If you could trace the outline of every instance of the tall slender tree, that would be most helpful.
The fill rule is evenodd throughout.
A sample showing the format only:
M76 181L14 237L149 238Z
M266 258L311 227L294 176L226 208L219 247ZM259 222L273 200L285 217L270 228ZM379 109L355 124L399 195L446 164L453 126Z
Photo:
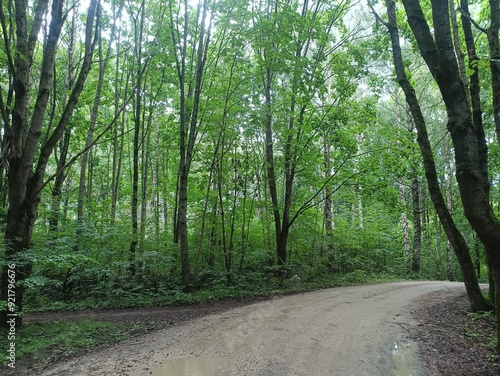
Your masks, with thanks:
M181 260L182 280L184 285L188 286L191 281L191 274L189 256L188 233L188 180L196 142L202 89L207 55L211 40L212 17L209 8L211 4L209 0L202 0L194 10L187 0L182 4L178 4L177 10L170 2L170 18L171 40L174 53L177 72L179 95L179 160L177 205L175 229L179 239Z

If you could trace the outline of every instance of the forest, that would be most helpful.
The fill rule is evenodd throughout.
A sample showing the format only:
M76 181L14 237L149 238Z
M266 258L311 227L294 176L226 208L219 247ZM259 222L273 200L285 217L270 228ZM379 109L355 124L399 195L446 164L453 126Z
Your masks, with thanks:
M1 136L0 191L0 224L4 238L0 253L3 263L0 291L1 327L8 327L7 319L13 312L20 328L24 311L167 304L261 293L285 286L295 289L369 280L427 279L464 281L473 311L495 310L500 339L500 147L500 1L492 0L359 1L355 0L86 0L1 1L0 86ZM489 283L489 294L483 294L478 283Z

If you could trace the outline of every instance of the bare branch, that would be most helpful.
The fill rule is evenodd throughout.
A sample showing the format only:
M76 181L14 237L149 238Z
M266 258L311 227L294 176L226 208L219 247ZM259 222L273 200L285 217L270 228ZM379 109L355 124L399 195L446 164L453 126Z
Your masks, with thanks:
M382 18L376 11L371 3L371 1L369 0L367 2L367 4L371 10L371 13L375 16L378 21L382 23L385 27L388 27L388 23L382 19Z
M486 34L488 33L488 31L487 29L482 27L466 12L460 7L458 7L458 10L462 15L464 17L468 20L480 31Z

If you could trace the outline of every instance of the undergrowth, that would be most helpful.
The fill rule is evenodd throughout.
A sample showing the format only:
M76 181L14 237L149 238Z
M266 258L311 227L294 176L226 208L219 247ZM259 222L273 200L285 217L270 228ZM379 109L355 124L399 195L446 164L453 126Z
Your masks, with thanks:
M107 289L97 290L80 300L76 299L69 301L58 300L49 302L45 299L32 302L28 305L27 312L63 310L102 309L132 308L141 307L192 304L196 304L228 298L240 298L256 296L265 296L298 292L304 292L327 287L343 286L361 283L371 283L404 280L400 277L389 274L372 275L362 271L355 271L347 274L324 274L309 276L294 274L287 278L265 277L260 273L232 277L231 284L227 283L226 275L217 276L201 284L194 284L187 289L180 285L168 285L152 288L145 287L133 280L129 280L130 286L123 285L118 288L111 287Z
M57 359L69 357L83 350L89 350L107 344L115 343L128 338L129 334L116 325L104 322L96 322L89 319L82 319L78 321L59 320L51 322L37 323L28 323L17 329L16 333L15 348L15 360L16 364L21 362L42 365L49 363ZM9 349L10 343L6 332L2 331L0 334L0 348L5 351L0 351L0 356L1 364L5 365L10 362L7 357L7 350Z
M488 350L487 360L495 364L500 364L500 354L497 353L497 338L494 330L495 326L495 316L493 312L468 312L469 319L463 326L464 333L470 338L472 338L483 343Z

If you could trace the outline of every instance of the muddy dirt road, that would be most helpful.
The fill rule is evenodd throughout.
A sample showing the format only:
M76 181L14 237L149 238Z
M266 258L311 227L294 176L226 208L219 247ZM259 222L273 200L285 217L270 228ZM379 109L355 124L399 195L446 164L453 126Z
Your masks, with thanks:
M463 284L442 282L399 282L328 289L303 294L280 297L197 319L124 342L51 367L37 375L114 375L209 376L214 375L237 376L289 376L293 375L316 376L405 376L425 375L425 370L420 368L417 352L418 341L411 337L409 329L416 324L410 317L411 303L417 298L434 291L445 289L463 289Z

